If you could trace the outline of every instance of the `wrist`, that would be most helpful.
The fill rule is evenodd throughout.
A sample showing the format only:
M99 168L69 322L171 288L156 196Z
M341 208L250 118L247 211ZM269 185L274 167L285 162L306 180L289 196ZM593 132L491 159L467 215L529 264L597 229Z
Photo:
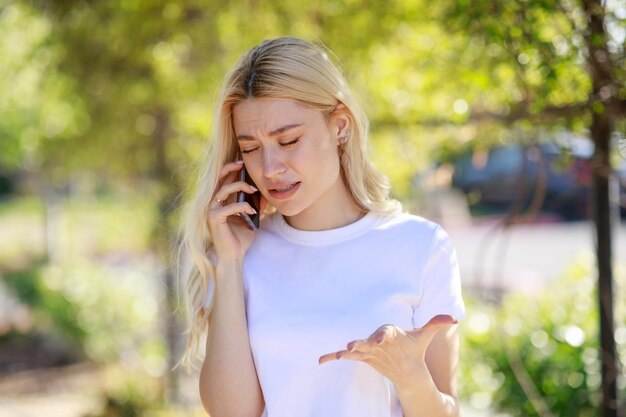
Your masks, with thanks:
M233 281L233 280L237 281L237 278L242 278L243 274L243 259L233 258L220 258L215 265L216 278L218 282L225 281L223 280Z
M218 274L221 272L229 272L227 273L237 272L242 270L243 263L243 259L239 257L235 257L229 258L222 257L218 259L215 265L216 270Z
M425 363L422 362L413 367L411 372L407 373L405 377L397 381L394 381L394 387L399 397L412 396L433 384L432 378Z

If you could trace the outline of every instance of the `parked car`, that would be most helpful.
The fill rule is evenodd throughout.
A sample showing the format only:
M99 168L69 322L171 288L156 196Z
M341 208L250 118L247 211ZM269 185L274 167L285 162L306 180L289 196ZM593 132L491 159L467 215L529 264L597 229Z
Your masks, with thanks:
M569 138L566 143L549 142L532 145L515 144L498 146L485 151L478 151L460 156L453 161L452 185L465 193L472 208L482 207L492 210L511 210L516 204L520 211L526 211L538 195L544 197L539 200L540 211L554 213L566 220L579 220L589 218L589 204L591 196L591 158L593 154L593 145L591 141L581 138Z

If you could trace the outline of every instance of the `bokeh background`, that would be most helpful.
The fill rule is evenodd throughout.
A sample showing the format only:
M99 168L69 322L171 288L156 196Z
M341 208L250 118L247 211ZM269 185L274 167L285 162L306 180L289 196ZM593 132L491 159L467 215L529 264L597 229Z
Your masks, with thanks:
M617 388L622 405L626 391L626 227L623 220L626 197L626 60L626 3L622 0L526 0L522 1L424 0L357 1L353 0L230 1L82 0L0 0L0 417L61 416L204 416L198 399L197 374L172 369L182 351L183 314L176 276L175 248L181 207L193 186L211 127L214 101L222 77L240 55L263 39L288 34L322 42L331 49L371 120L371 154L376 164L390 177L395 195L409 211L442 223L457 247L469 316L462 324L462 358L458 377L466 416L596 416L601 402L594 226L590 220L592 172L600 164L611 193L615 338L618 356ZM606 160L593 159L594 146L606 148Z

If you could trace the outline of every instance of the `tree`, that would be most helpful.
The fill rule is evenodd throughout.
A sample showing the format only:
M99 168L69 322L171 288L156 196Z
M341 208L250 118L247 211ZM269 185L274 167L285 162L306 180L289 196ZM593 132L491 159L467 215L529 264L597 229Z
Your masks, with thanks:
M185 167L201 155L210 119L210 93L217 89L217 83L238 55L265 37L277 36L279 31L292 29L300 17L308 16L313 24L309 30L319 30L319 20L325 20L309 6L301 10L286 4L203 1L146 2L121 0L109 2L55 1L10 2L6 8L27 14L33 22L40 22L46 29L32 46L31 54L53 54L51 69L66 82L50 108L33 107L26 110L22 119L12 118L13 125L7 135L14 150L13 167L24 167L28 148L23 145L19 132L26 130L28 125L48 126L34 118L50 119L54 137L38 130L32 134L38 144L35 154L39 162L33 172L44 188L61 187L79 172L94 172L102 182L114 186L121 181L152 186L140 191L152 194L159 210L154 223L153 248L162 260L167 304L163 307L164 329L167 335L170 369L180 356L181 330L176 313L175 254L179 204L193 172ZM178 391L176 374L167 372L170 401L177 402ZM32 72L36 62L28 57L13 62ZM252 21L265 22L260 30L240 31ZM79 128L73 129L64 119L75 120ZM368 11L366 21L374 21L375 14ZM33 92L33 99L46 99L43 95ZM9 110L20 109L18 104L10 103ZM65 119L55 118L62 109Z
M212 100L221 78L241 53L265 38L288 34L323 41L337 56L371 120L374 159L391 178L398 197L410 195L410 177L436 152L511 139L510 129L533 131L539 126L589 132L596 144L595 189L599 198L595 212L602 265L611 259L607 197L609 135L626 127L625 114L624 8L616 1L534 0L518 1L397 0L367 3L328 0L260 1L175 0L166 2L113 0L105 2L41 0L5 1L0 8L0 33L23 37L22 48L15 48L10 36L1 37L0 50L10 63L0 68L2 103L0 165L8 169L30 169L42 181L61 186L76 172L91 171L110 184L126 182L150 186L138 191L152 194L160 211L154 227L154 247L163 261L170 295L173 287L172 243L175 239L176 209L184 196L210 131ZM176 355L174 339L178 335L174 320L169 321L170 365ZM611 270L603 267L599 280L610 288ZM173 319L171 303L164 311L168 319ZM612 329L602 336L609 343ZM611 374L611 361L607 362L606 374ZM604 295L603 306L612 298Z
M595 146L593 161L593 219L596 229L599 298L601 357L603 384L602 416L617 416L619 411L617 388L618 365L616 356L614 333L611 252L611 211L609 195L609 181L613 174L610 157L611 136L616 128L624 128L626 117L626 51L624 47L625 9L617 2L552 0L524 2L456 2L443 12L446 21L453 23L456 30L467 32L472 39L479 39L485 45L495 44L503 46L495 56L497 62L508 61L515 72L515 85L521 95L512 95L501 104L507 110L500 113L477 111L470 115L470 119L488 117L508 122L557 123L574 126L584 123ZM574 82L579 84L570 95L563 87ZM486 47L481 55L488 56L489 51ZM579 68L585 68L584 74Z

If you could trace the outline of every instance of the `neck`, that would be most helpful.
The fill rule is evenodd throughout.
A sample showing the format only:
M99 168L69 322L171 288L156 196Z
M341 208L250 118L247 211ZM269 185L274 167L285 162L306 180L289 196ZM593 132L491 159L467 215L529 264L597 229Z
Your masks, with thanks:
M285 217L285 221L291 226L299 230L318 231L334 229L348 225L355 222L364 216L366 212L356 206L352 198L348 197L342 204L336 204L326 209L316 209L312 207L294 216Z

